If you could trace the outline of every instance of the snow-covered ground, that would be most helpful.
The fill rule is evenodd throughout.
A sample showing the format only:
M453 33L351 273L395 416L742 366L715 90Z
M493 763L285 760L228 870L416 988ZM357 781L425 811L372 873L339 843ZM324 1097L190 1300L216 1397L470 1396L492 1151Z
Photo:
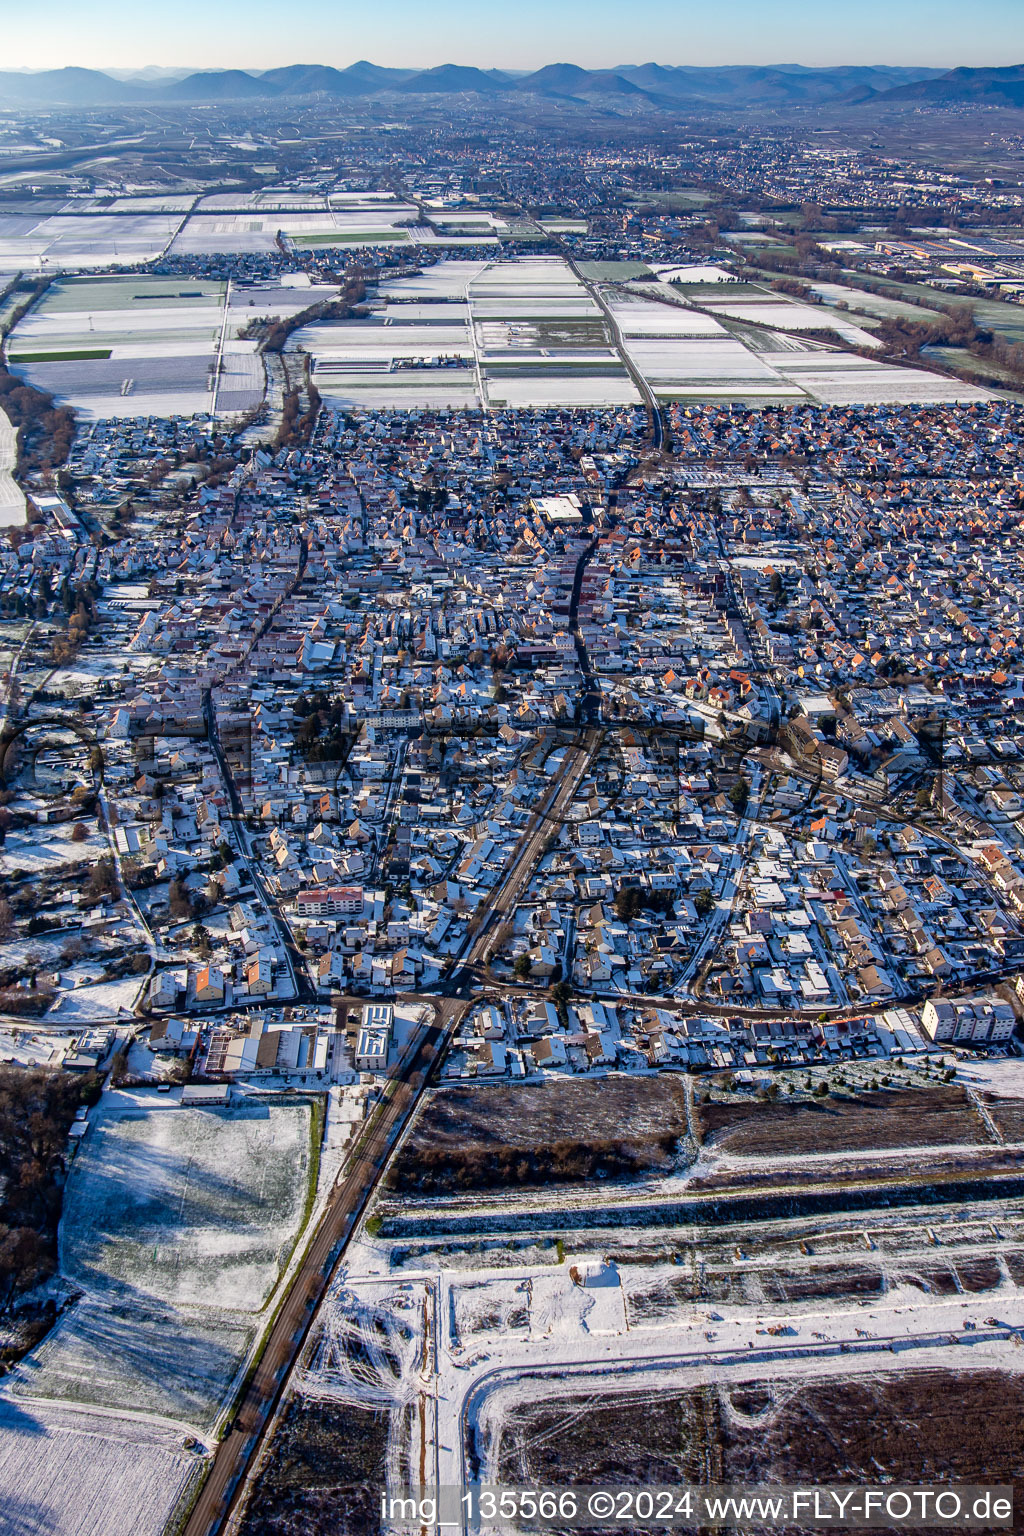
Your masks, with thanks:
M52 1405L18 1404L0 1399L0 1531L5 1536L116 1536L160 1536L176 1502L201 1466L195 1454L185 1449L181 1433L150 1424L133 1425L98 1414L73 1411Z
M142 982L137 975L115 981L82 986L60 994L46 1016L48 1023L73 1025L111 1022L131 1013Z
M125 1288L172 1304L205 1306L215 1297L217 1306L252 1313L261 1309L279 1277L281 1254L296 1237L305 1201L309 1162L309 1107L255 1104L239 1109L224 1108L100 1114L68 1181L61 1232L62 1269L72 1281L91 1292L107 1293Z
M75 842L72 837L73 822L58 823L45 827L12 830L8 832L0 859L0 871L9 874L18 868L32 875L52 873L64 865L92 865L109 851L106 837L98 831L94 819L86 823L90 834L85 841Z
M466 1482L465 1442L470 1430L484 1459L479 1472L482 1481L496 1480L496 1455L503 1423L527 1400L650 1389L651 1396L708 1381L839 1377L922 1368L1024 1370L1024 1292L1007 1276L984 1294L929 1295L900 1277L893 1262L886 1291L867 1300L842 1295L796 1303L762 1301L731 1305L688 1301L677 1263L616 1264L599 1255L573 1255L555 1263L467 1269L403 1269L400 1287L379 1273L390 1257L387 1246L362 1236L350 1253L351 1269L337 1282L326 1312L328 1337L336 1339L339 1327L381 1337L405 1322L412 1328L401 1373L376 1377L375 1390L401 1405L418 1396L421 1411L410 1419L431 1477L440 1487ZM321 1347L297 1384L304 1393L330 1396L340 1387L336 1355ZM960 1233L961 1258L978 1253L969 1233ZM641 1298L659 1292L659 1305L645 1308ZM388 1463L396 1471L403 1463L395 1451ZM403 1296L400 1312L393 1310L393 1296ZM942 1248L956 1262L954 1248Z
M26 521L26 502L24 494L14 478L13 472L16 464L17 455L15 430L5 412L0 409L0 527L19 525Z
M310 1157L309 1107L249 1102L238 1109L182 1107L180 1089L166 1095L139 1088L104 1094L68 1178L61 1232L61 1281L80 1293L49 1336L15 1368L0 1390L0 1533L74 1536L157 1536L199 1459L184 1443L195 1436L202 1454L240 1378L301 1228L307 1197ZM4 1525L7 1513L21 1509L22 1524ZM58 1441L39 1456L41 1436Z

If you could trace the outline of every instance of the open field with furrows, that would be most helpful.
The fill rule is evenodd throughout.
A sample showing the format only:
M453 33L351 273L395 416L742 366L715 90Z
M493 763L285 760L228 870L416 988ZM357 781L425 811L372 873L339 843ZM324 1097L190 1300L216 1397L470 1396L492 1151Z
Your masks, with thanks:
M388 1186L398 1192L432 1194L609 1177L618 1177L668 1171L681 1160L681 1142L688 1132L684 1088L679 1079L610 1077L600 1081L563 1081L552 1085L459 1087L433 1092L391 1169Z
M200 1472L201 1463L195 1454L184 1448L180 1431L44 1405L41 1409L0 1400L0 1533L4 1536L161 1536L177 1501Z
M710 1103L695 1106L704 1145L740 1156L793 1156L798 1154L880 1150L899 1147L991 1144L993 1138L963 1089L954 1086L896 1091L870 1090L850 1097L786 1104L763 1104L748 1101L734 1104Z
M886 1481L925 1484L942 1481L1008 1484L1024 1475L1024 1445L1018 1429L1024 1405L1024 1378L997 1370L960 1371L928 1369L888 1375L777 1382L755 1378L746 1383L663 1391L639 1388L605 1396L565 1394L523 1402L502 1426L497 1460L499 1480L510 1483L675 1484L681 1482L734 1482L742 1484Z
M298 1396L291 1399L276 1427L240 1524L240 1536L376 1536L381 1530L379 1518L379 1490L383 1484L389 1427L387 1411Z

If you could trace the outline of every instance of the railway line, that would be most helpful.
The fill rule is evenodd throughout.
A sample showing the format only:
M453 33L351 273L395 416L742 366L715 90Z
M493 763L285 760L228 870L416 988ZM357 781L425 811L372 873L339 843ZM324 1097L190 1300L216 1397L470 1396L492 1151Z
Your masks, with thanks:
M289 1377L296 1364L333 1273L386 1166L391 1151L414 1110L439 1056L468 1006L475 983L475 968L488 952L494 927L511 912L549 844L553 820L564 813L597 749L601 732L581 730L531 819L462 956L434 1005L434 1017L409 1056L398 1066L353 1153L339 1175L245 1385L228 1431L215 1452L210 1470L182 1530L182 1536L213 1536L225 1530L246 1496L248 1471L265 1439Z

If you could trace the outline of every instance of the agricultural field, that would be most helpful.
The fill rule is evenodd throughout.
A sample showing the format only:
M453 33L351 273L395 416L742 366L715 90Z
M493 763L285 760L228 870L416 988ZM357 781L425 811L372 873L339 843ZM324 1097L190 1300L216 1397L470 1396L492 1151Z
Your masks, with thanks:
M673 307L636 293L608 289L604 295L616 318L627 354L660 398L686 400L724 399L759 404L807 399L826 404L925 403L966 402L988 398L986 390L924 370L897 367L800 339L801 332L832 328L853 345L872 348L878 344L870 332L827 309L791 302L753 284L713 284L681 287L674 283L676 293L698 306L689 314L676 303Z
M181 224L183 215L177 212L60 213L45 217L0 214L0 273L24 272L33 275L69 268L102 268L113 264L130 265L154 260L164 252Z
M882 344L870 332L846 319L841 313L767 294L758 299L733 299L725 288L722 297L704 296L702 303L722 316L779 330L806 331L832 330L854 346L875 348Z
M380 285L388 306L365 321L316 324L296 334L293 342L313 354L320 392L331 401L372 406L452 404L509 407L618 404L637 398L607 322L591 293L559 258L541 257L491 263L448 261L408 279L395 279ZM814 399L840 403L864 400L951 400L983 398L983 392L933 373L889 367L800 340L799 331L837 325L833 311L783 301L756 286L702 282L676 291L692 298L696 308L613 287L602 289L630 363L664 399L717 399L764 403ZM641 264L614 264L608 278L647 274ZM869 332L846 322L850 342L874 344Z
M204 200L191 215L174 242L171 254L190 255L229 252L240 254L275 250L280 238L298 248L357 244L380 245L431 238L431 231L420 227L417 207L388 196L369 196L362 199L285 196L267 189L260 193L228 197L220 194Z
M792 353L773 359L772 365L780 376L801 389L812 399L827 405L923 404L970 403L991 398L987 390L935 373L880 363L849 353L823 351L808 353Z
M188 278L100 277L60 279L8 337L7 356L10 369L89 419L156 414L190 414L213 409L226 416L247 409L263 397L263 370L253 341L240 341L229 329L225 284ZM218 377L218 355L223 359Z
M205 1429L212 1428L226 1389L246 1357L256 1332L252 1323L213 1311L191 1315L184 1327L182 1316L170 1309L129 1298L114 1304L86 1299L76 1303L18 1373L16 1389L19 1403L38 1398L117 1411L130 1410Z
M523 407L569 405L613 405L636 400L636 392L618 354L598 305L561 258L540 257L492 264L470 285L469 298L486 403L496 406Z
M633 281L652 278L654 274L653 268L641 261L582 261L577 263L578 269L583 277L591 281L611 283Z
M890 298L861 288L823 282L816 282L811 285L813 293L821 297L827 306L834 307L840 303L848 304L849 310L880 319L906 319L918 323L930 324L934 322L934 311L902 300Z
M103 1415L74 1412L53 1405L27 1406L0 1399L0 1486L3 1490L0 1525L3 1536L33 1536L37 1533L60 1532L62 1536L160 1536L178 1500L198 1474L201 1464L195 1454L184 1447L181 1433L150 1422L135 1424Z
M84 1156L77 1160L68 1182L61 1236L62 1269L66 1276L89 1293L98 1295L141 1294L175 1305L206 1305L214 1295L219 1306L253 1314L266 1304L301 1225L310 1167L309 1112L305 1106L253 1106L239 1110L178 1108L102 1115L93 1130Z
M294 334L293 343L313 355L317 388L329 403L408 407L444 404L478 406L612 405L637 399L636 392L610 339L599 306L559 258L532 258L494 263L449 261L414 276L381 283L380 293L389 303L366 320L315 324Z

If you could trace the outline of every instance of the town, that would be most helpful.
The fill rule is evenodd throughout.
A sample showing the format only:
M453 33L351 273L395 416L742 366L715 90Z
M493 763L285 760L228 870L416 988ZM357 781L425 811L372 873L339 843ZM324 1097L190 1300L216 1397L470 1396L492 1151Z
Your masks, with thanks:
M559 1400L600 1405L562 1445L564 1481L594 1482L593 1466L710 1484L805 1477L1013 1483L1020 1454L993 1441L997 1404L1017 1402L1024 1321L1024 466L1024 135L1006 72L908 69L540 69L535 76L448 66L420 73L367 65L125 77L0 74L0 1476L16 1492L18 1532L108 1535L378 1531L379 1491L545 1482L558 1472ZM808 1436L800 1464L784 1460L798 1419L806 1417L859 1428L846 1465ZM924 1425L920 1465L863 1428L902 1415ZM672 1452L642 1440L636 1404L672 1412ZM943 1403L977 1406L962 1460ZM19 1424L31 1416L47 1438L35 1455Z

